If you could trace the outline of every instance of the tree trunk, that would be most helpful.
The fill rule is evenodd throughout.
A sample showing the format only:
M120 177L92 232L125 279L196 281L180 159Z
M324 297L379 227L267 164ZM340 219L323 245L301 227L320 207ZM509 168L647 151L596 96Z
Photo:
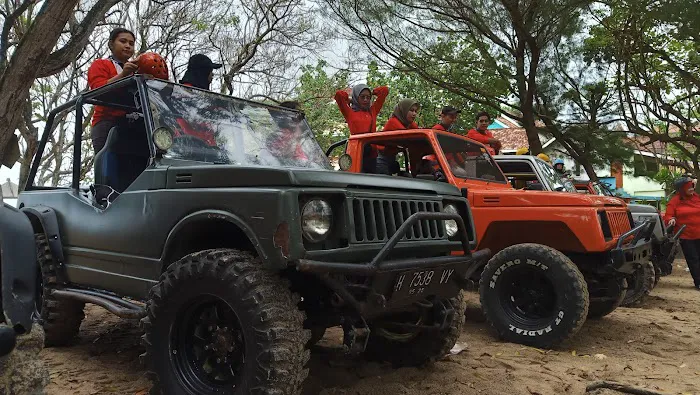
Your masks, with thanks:
M53 0L45 2L29 29L16 48L8 65L0 77L0 130L0 158L3 157L11 137L14 133L22 117L22 107L29 96L29 91L37 75L48 55L55 46L67 20L73 12L78 0Z

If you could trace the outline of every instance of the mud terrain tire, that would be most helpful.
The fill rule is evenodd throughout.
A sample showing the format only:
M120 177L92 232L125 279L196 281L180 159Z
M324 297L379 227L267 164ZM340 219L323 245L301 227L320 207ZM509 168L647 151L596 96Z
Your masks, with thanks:
M568 257L558 251L543 245L526 243L509 247L499 252L489 261L484 270L480 282L480 298L485 317L501 338L507 341L542 348L551 348L572 337L579 331L585 321L588 311L589 297L586 283L580 271Z
M446 328L439 331L423 330L404 340L393 340L381 335L382 329L370 326L371 332L364 355L367 360L391 363L395 367L414 367L428 365L433 363L447 354L455 344L462 331L465 319L466 301L461 291L456 297L449 300L454 312L453 318Z
M656 276L653 263L649 262L646 262L639 267L632 275L627 278L627 288L624 299L621 304L623 306L633 306L641 303L654 287Z
M299 297L291 292L288 283L276 274L265 269L259 259L247 252L228 249L219 249L193 253L172 264L161 276L160 281L150 290L146 317L141 320L145 333L142 338L146 351L143 357L149 377L154 381L153 394L266 394L295 395L300 393L309 371L305 367L309 359L309 352L305 346L310 337L310 331L303 329L305 314L298 309Z
M57 281L56 266L45 233L35 234L37 249L37 261L40 269L41 279L40 295L37 295L37 305L45 334L45 347L70 345L78 334L81 323L84 318L84 302L65 299L58 299L51 295L51 290L56 289Z
M608 315L620 306L626 295L627 283L626 278L620 278L616 280L613 280L617 282L616 289L611 289L611 295L608 295L608 300L598 300L592 297L590 302L588 314L588 319L598 319Z

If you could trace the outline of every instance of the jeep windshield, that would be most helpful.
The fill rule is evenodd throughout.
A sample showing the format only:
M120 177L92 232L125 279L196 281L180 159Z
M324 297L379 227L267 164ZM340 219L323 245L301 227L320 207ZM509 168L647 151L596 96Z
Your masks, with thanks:
M301 113L283 108L266 105L159 80L149 80L146 85L155 128L165 127L173 131L173 145L162 157L170 159L247 166L294 167L324 169L331 169L330 164Z
M488 181L507 182L505 177L496 163L486 150L481 146L458 137L454 137L440 133L436 133L437 139L450 166L452 172L455 177L467 179L480 179Z
M572 182L561 177L552 166L542 160L536 159L536 163L540 168L544 179L541 181L544 183L548 183L551 191L563 191L577 193L576 189Z

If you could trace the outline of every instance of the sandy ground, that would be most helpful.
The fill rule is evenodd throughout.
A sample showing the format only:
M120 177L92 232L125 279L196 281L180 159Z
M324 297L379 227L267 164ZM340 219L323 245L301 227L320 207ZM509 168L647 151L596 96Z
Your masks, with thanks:
M420 369L407 368L395 370L383 365L363 363L360 359L345 358L336 347L341 331L331 330L312 354L310 373L304 394L416 394L522 394L526 395L569 394L585 394L585 385L597 380L612 380L669 394L700 394L700 292L691 288L692 282L683 261L679 259L672 275L664 278L639 308L621 308L601 320L587 322L577 336L557 350L540 350L496 340L480 314L478 295L470 293L469 317L458 343L464 351L447 357L430 368ZM92 306L87 309L78 344L70 348L45 349L42 353L52 375L48 394L146 394L150 385L141 372L139 356L143 351L136 322L121 321L98 307ZM599 390L593 394L620 394L607 390Z

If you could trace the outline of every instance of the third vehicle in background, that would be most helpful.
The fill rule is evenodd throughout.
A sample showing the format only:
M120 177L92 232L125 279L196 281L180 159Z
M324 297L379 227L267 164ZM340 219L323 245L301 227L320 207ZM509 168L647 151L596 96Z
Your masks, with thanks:
M629 203L628 207L632 214L633 220L638 224L650 219L655 223L652 240L652 255L651 259L654 269L654 285L655 287L661 277L671 274L673 266L673 262L679 249L679 238L686 227L681 227L674 234L673 227L664 226L662 215L656 208L648 205ZM579 179L575 179L574 184L577 192L585 194L602 195L615 197L614 193L604 184L600 182L593 182L589 180Z

